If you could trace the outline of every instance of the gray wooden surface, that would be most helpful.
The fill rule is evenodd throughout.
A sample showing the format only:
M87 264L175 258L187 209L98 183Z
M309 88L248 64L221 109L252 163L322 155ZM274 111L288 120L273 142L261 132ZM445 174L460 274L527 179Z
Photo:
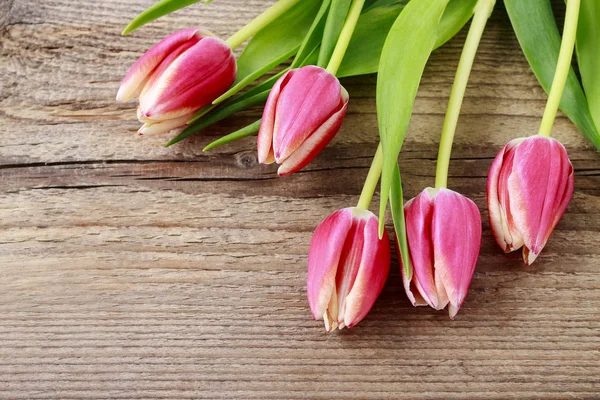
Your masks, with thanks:
M539 260L530 268L523 267L518 254L502 255L492 238L485 209L485 178L493 156L508 139L536 132L546 99L520 51L501 3L497 6L478 55L459 124L450 172L450 187L471 197L481 208L484 219L482 253L469 295L455 322L445 313L411 306L403 293L396 260L384 292L367 318L353 330L327 335L309 313L305 292L308 243L315 225L332 211L355 203L377 142L374 75L343 80L352 97L346 122L333 143L304 171L285 179L276 178L275 167L257 165L253 137L205 155L200 149L211 140L256 119L261 110L246 111L198 137L166 150L159 142L137 138L134 104L117 104L114 99L120 80L131 63L151 44L173 30L200 24L225 38L271 3L267 0L219 0L204 8L199 4L158 21L126 38L118 32L152 0L69 1L65 0L0 0L0 398L129 398L254 398L527 399L599 398L600 385L600 157L562 114L555 125L555 136L565 144L577 172L574 199ZM401 161L406 194L410 198L433 182L438 135L465 32L434 54L424 76Z

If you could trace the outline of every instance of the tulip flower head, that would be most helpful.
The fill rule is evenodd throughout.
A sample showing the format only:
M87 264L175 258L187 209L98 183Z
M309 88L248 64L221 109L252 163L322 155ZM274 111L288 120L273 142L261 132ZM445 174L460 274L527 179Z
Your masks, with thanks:
M481 218L478 208L471 200L460 194L445 188L440 189L426 188L415 198L406 203L405 208L406 232L410 258L412 265L412 276L407 276L404 268L401 268L405 290L413 306L428 305L437 310L441 310L448 306L450 318L454 319L466 297L475 270L481 243Z
M539 135L521 138L510 141L498 154L492 163L487 182L487 189L490 224L496 241L506 253L523 248L523 257L527 266L533 263L545 245L552 231L564 213L572 197L574 186L574 170L563 145L555 139Z
M291 174L303 168L327 145L339 130L346 112L349 99L348 94L334 75L322 68L314 66L307 66L287 72L279 79L271 91L265 107L257 141L259 163L268 164L275 162L281 165L277 171L280 176Z
M210 103L225 92L234 81L237 67L232 51L225 42L211 35L207 32L192 28L176 32L168 36L148 50L130 69L123 80L117 95L117 101L129 101L139 95L138 119L145 124L139 129L139 134L161 134L184 126L197 110Z
M324 220L315 231L310 245L308 265L307 292L310 306L315 319L323 318L326 330L330 332L336 328L353 327L364 318L372 307L383 288L388 275L390 262L390 249L387 234L380 240L378 236L378 219L373 213L359 208L345 208L334 213Z

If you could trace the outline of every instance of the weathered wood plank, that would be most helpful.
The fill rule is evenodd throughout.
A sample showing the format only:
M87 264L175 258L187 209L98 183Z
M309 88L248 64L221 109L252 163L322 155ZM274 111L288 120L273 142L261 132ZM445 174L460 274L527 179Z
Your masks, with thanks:
M123 39L118 32L150 0L89 2L0 0L0 335L0 398L181 398L329 399L334 397L414 399L597 398L600 387L600 163L597 153L562 115L556 123L555 134L567 147L576 170L576 191L572 202L539 261L530 268L521 267L519 254L501 255L490 233L485 210L485 178L494 154L508 139L536 131L546 99L523 57L500 4L484 37L463 107L450 173L451 186L472 198L484 213L483 251L468 299L455 322L442 312L413 308L405 298L396 263L383 294L370 315L354 330L325 336L320 323L311 320L304 293L307 246L314 226L334 209L355 203L377 142L374 76L344 79L352 98L345 126L331 145L303 172L284 179L275 178L274 168L257 165L252 137L204 155L200 149L211 140L260 116L260 109L249 111L168 150L160 142L137 138L134 105L114 103L115 93L123 73L143 50L170 31L199 24L225 37L273 1L220 0L207 7L198 5L162 19ZM435 53L425 75L401 161L407 196L413 196L433 181L437 141L447 100L465 32Z

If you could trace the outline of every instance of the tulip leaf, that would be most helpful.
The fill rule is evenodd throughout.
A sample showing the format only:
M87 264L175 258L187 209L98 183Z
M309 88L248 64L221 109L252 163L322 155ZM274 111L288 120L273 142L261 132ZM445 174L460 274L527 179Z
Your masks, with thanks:
M455 36L471 18L478 0L450 0L439 23L437 41L435 47L436 49L440 47Z
M160 0L148 8L131 21L123 31L121 35L126 35L136 30L142 26L163 16L174 12L180 9L196 3L202 0ZM204 4L207 4L211 1L209 1Z
M380 0L364 10L360 17L353 35L337 75L339 77L344 77L375 73L377 72L383 46L390 29L405 6L405 2L386 0ZM437 39L434 48L440 47L459 32L471 17L477 0L450 0L440 22Z
M332 0L328 15L325 24L317 66L325 67L330 60L349 11L352 0Z
M516 35L523 51L535 75L546 93L550 92L559 54L561 42L561 36L557 27L549 0L505 0L504 3ZM585 136L591 142L600 150L600 135L594 123L586 97L574 71L570 70L560 105L560 108ZM591 52L598 52L595 47Z
M410 259L406 229L403 194L401 178L400 172L398 164L395 165L390 194L390 206L398 247L400 254L400 261L404 269L405 275L408 279L410 281L412 277L412 267Z
M385 212L390 192L395 165L407 131L418 87L427 61L436 44L438 33L438 25L449 0L411 0L397 18L390 31L383 47L378 73L376 98L379 130L383 150L384 160L381 178L379 228L381 237L383 233Z
M596 126L596 130L600 132L600 2L597 0L581 0L581 7L579 15L577 38L576 42L578 63L584 90L588 101L589 109Z
M323 0L320 8L307 34L304 39L296 56L291 65L291 69L297 68L302 65L304 61L314 50L320 46L326 21L327 11L331 3L331 0Z
M231 88L217 99L213 101L214 105L221 103L237 93L269 71L295 55L299 46L296 47L283 54L278 58L276 58L265 64L241 79L238 77Z
M259 130L262 119L260 119L243 128L222 137L216 140L205 146L203 150L204 152L209 151L215 148L241 139L256 134Z
M217 104L232 96L273 68L294 55L303 41L320 7L320 0L302 0L258 32L249 42L237 60L238 71L232 88L216 100L213 104Z

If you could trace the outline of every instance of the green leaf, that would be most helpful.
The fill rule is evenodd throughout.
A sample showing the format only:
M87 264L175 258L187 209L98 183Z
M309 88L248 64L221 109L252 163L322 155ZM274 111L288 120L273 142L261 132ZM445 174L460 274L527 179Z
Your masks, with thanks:
M329 61L336 45L348 13L352 0L332 0L331 6L326 20L319 57L317 65L325 67Z
M256 34L247 45L237 60L238 69L235 83L227 92L213 102L217 104L232 96L273 68L294 55L302 43L321 5L319 0L303 0L295 5Z
M249 107L260 103L266 101L270 91L270 87L269 89L240 101L219 109L188 125L188 127L165 145L167 147L172 145L222 120L235 113L243 110Z
M412 266L410 260L404 211L404 204L401 178L398 164L395 165L390 195L390 206L399 249L402 263L406 277L410 281L412 277Z
M359 19L358 23L337 75L343 77L369 74L377 72L383 46L389 32L396 19L405 6L405 2L386 0L379 0L365 10ZM471 17L477 0L450 0L439 25L438 36L434 48L440 47L459 32Z
M576 47L577 47L577 57L584 90L592 117L595 123L596 130L600 132L600 2L597 0L581 0L581 7L579 17Z
M273 60L254 71L248 75L240 79L236 77L236 81L230 89L218 98L214 100L212 104L216 105L233 96L258 79L266 73L290 58L295 55L299 47L299 45L288 52L281 55L280 57Z
M394 23L384 44L378 73L376 98L380 138L383 147L384 159L381 182L380 224L380 237L383 233L385 212L390 192L395 165L407 131L421 77L428 59L436 44L438 33L438 26L448 0L411 0Z
M211 150L215 148L241 139L256 134L259 130L262 119L259 119L243 128L222 137L212 142L203 149L204 152Z
M297 54L291 65L291 69L297 68L302 65L307 57L319 47L322 39L326 21L327 11L332 0L323 0L323 1L319 10Z
M445 10L438 29L438 36L435 48L439 48L456 35L471 18L478 0L450 0Z
M546 93L550 92L560 50L561 36L557 27L549 0L505 0L505 5L514 30L524 53L535 75ZM591 142L600 150L600 135L595 125L583 90L573 70L571 69L566 84L562 99L559 107L579 129L587 139Z
M160 0L141 13L127 25L127 27L123 30L122 35L126 35L136 30L142 26L159 18L200 1L201 0Z

